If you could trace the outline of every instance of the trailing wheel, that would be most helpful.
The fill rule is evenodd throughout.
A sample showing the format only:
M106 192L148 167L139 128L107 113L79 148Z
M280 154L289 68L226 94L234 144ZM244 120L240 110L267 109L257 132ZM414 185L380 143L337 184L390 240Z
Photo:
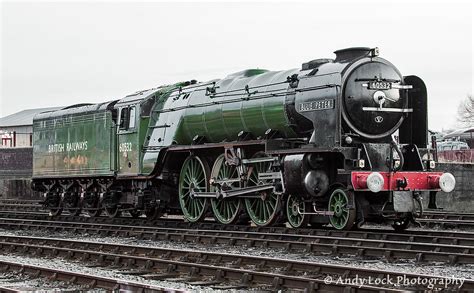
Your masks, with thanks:
M239 218L241 211L242 204L240 198L215 199L214 197L211 201L211 205L214 216L219 223L228 224L234 224ZM241 188L240 180L237 168L234 166L227 165L224 155L222 154L216 160L212 169L211 176L212 179L218 182L223 182L221 185L223 190L230 190L234 188ZM216 191L217 187L211 185L210 190L212 191Z
M180 173L179 182L179 203L185 219L190 222L196 222L204 219L208 204L208 200L205 198L194 197L192 192L207 192L209 189L209 167L206 162L202 160L197 156L191 155L184 162Z
M350 230L353 226L355 222L356 216L356 212L355 207L350 208L353 194L345 189L337 189L332 192L329 201L329 211L334 213L330 218L330 222L333 227L339 230Z
M282 210L281 195L277 194L270 190L270 191L259 192L259 198L245 198L245 204L247 213L252 221L254 223L258 226L267 226L280 221L282 217ZM260 185L271 184L271 180L266 180L264 179L260 180L258 174L261 173L269 172L271 164L270 162L259 162L250 166L250 174L247 182L247 186L256 186ZM254 158L262 157L266 156L262 153L257 153Z
M289 194L286 204L286 213L288 222L292 227L297 228L304 227L308 225L309 216L300 213L306 211L306 206L304 201L299 197Z
M109 218L116 218L121 216L122 212L119 205L118 201L119 197L119 192L113 191L109 191L104 198L102 205L104 210L106 214Z

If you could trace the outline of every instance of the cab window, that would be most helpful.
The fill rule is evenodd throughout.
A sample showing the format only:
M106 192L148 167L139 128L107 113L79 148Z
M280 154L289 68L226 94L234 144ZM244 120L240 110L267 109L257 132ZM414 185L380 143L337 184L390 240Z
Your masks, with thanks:
M129 118L129 114L130 114L128 106L127 108L122 108L120 112L120 121L119 128L122 130L124 130L128 128Z
M127 128L131 129L135 128L135 123L136 117L135 112L136 114L135 106L133 106L129 108L129 127Z
M136 109L135 105L130 107L122 108L120 114L120 120L119 129L122 130L126 130L135 128L136 113Z

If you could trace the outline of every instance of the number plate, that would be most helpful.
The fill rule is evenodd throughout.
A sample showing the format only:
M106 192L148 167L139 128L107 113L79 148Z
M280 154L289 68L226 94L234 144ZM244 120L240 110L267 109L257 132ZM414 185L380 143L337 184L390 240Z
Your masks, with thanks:
M368 89L383 90L390 89L392 88L392 84L390 82L380 81L370 81L368 85Z

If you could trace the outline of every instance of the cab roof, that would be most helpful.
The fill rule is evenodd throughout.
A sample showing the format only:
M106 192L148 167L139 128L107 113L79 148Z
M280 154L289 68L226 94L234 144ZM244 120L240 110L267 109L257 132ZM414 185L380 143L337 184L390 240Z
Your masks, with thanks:
M65 116L81 114L87 114L111 110L117 101L116 100L95 104L78 104L72 105L62 108L58 110L49 111L40 113L34 116L33 120L42 120L46 119L57 118Z

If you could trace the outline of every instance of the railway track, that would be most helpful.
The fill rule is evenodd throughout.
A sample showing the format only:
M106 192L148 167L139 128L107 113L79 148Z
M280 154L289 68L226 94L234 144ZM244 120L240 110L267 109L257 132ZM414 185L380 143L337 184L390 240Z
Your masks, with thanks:
M423 217L417 220L424 228L431 228L450 229L455 228L474 229L474 213L463 213L449 212L434 210L428 210L423 213ZM0 202L1 210L8 212L16 212L33 213L46 215L50 212L41 205L42 201L41 200L19 199L2 199ZM67 217L68 213L64 212ZM98 217L100 218L106 218L105 217Z
M23 212L43 214L49 214L49 212L44 209L40 204L33 204L35 203L27 204L6 203L2 203L1 206L1 210L4 211L8 211Z
M470 230L474 229L474 220L470 220L448 219L430 219L422 218L417 220L420 224L421 222L422 227L427 228L452 229L470 229Z
M0 199L0 204L5 204L3 203L12 204L41 204L43 200L39 199L30 199L12 198L3 198L5 199Z
M103 217L93 218L64 215L51 219L47 214L22 212L4 211L0 220L0 228L11 229L65 231L77 233L93 233L106 236L136 237L140 239L160 240L236 246L270 248L293 252L304 252L318 255L343 256L359 259L378 259L394 261L411 259L421 263L443 262L451 264L472 264L474 256L474 235L468 232L427 230L412 230L402 234L378 229L367 229L356 231L341 231L330 229L294 229L283 227L254 227L233 225L225 226L209 221L193 224L184 222L180 219L163 219L150 222L144 218L111 218ZM310 271L310 277L303 276L297 264L282 266L272 262L273 258L260 260L264 264L269 264L280 271L267 271L263 265L256 265L259 275L254 275L249 260L227 258L223 263L225 267L229 267L235 271L228 271L217 268L206 268L205 259L214 259L203 254L193 262L188 261L195 252L185 251L186 255L179 256L174 252L165 256L157 252L145 252L139 247L127 248L143 253L133 254L126 250L127 246L110 251L108 249L117 244L104 245L101 250L89 243L95 252L94 256L84 247L71 243L62 245L30 237L20 238L16 240L4 238L0 239L1 251L24 252L41 251L44 245L63 249L61 255L72 248L76 250L71 257L78 258L88 255L93 259L100 254L109 256L102 266L120 267L126 263L139 264L134 267L124 268L126 272L159 279L168 274L167 278L175 279L180 281L224 288L247 288L272 284L270 290L281 288L327 290L342 290L346 288L355 291L370 292L382 289L376 285L362 288L338 284L324 284L324 277L330 277L333 281L338 275L374 277L366 272L359 272L355 269L342 266L339 271L331 273L331 268L319 269L320 275ZM151 256L168 261L180 261L182 263L158 262L151 269L143 265L143 258ZM474 290L473 281L468 279L461 291L469 292ZM380 278L387 272L377 271ZM395 286L388 289L397 290L401 288ZM50 248L43 248L50 253ZM344 267L346 274L341 273ZM111 261L112 253L116 253ZM27 238L33 239L28 243ZM247 265L239 267L241 263ZM270 276L277 277L270 280ZM291 278L285 279L288 274ZM306 269L309 264L305 262Z
M123 217L119 218L97 217L91 217L64 215L52 218L45 213L14 212L10 211L0 211L1 217L5 218L23 220L37 220L84 223L123 225L149 227L158 227L188 229L204 229L228 231L240 231L288 234L299 234L319 236L333 236L382 240L407 241L428 242L444 244L471 245L474 243L474 234L466 231L440 230L425 230L427 229L408 230L402 233L398 233L390 229L372 228L364 228L360 230L344 231L327 228L301 228L297 229L281 226L259 227L244 225L222 225L212 220L196 223L191 223L185 222L180 218L164 218L151 221L145 218L137 218Z
M432 219L439 220L437 219L450 220L459 220L474 221L474 213L463 213L451 212L435 210L428 210L423 212L423 218L428 219Z
M474 238L458 238L437 236L435 243L432 236L424 235L416 235L392 234L381 235L376 239L376 232L363 232L334 236L295 234L255 231L231 231L204 229L150 227L129 225L67 222L40 220L21 220L0 218L0 227L8 229L25 229L32 230L45 229L55 231L66 231L76 233L93 233L103 235L130 237L136 237L142 239L189 242L194 242L204 244L216 244L236 246L259 247L278 249L294 252L303 252L321 255L344 256L352 256L383 259L391 261L403 259L415 260L419 262L443 262L451 264L474 264ZM393 238L399 240L391 240L389 235L394 235ZM465 245L459 244L462 241Z
M392 280L411 279L442 279L442 277L417 274L409 274L388 271L384 272L376 270L311 262L304 262L284 259L190 250L149 247L111 243L66 240L54 238L10 236L1 236L0 241L0 247L4 253L29 253L43 257L62 257L68 259L80 260L88 265L97 266L106 266L121 270L122 273L140 276L146 279L171 280L178 280L191 284L208 286L219 289L228 289L257 288L265 290L298 290L315 291L380 292L381 288L386 292L406 290L421 290L426 289L420 285L400 287L394 284L374 285L347 284L338 282L339 275L349 279L359 278L367 280L372 279L379 279L389 276ZM450 287L449 289L465 291L474 290L474 280L468 280L460 287Z
M49 281L56 281L65 282L67 287L67 284L81 285L86 290L99 289L116 292L184 292L175 289L155 286L143 283L125 281L117 279L98 276L76 272L54 269L42 266L25 264L16 262L0 260L0 273L5 272L14 272L18 275L27 275L30 277L47 279ZM0 286L0 292L18 292L31 291L31 288L23 288L22 285L15 285L5 286ZM52 291L63 290L68 288L50 288Z

